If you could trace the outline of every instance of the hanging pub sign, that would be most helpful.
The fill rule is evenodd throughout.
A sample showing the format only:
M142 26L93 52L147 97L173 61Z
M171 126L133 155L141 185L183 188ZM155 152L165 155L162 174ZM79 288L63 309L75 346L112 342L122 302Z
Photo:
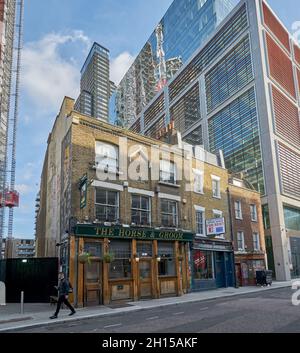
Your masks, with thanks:
M80 179L79 183L80 197L80 209L82 209L86 207L87 201L87 189L88 179L87 175L85 175Z
M215 236L219 235L224 234L226 233L225 226L225 218L223 217L219 218L211 219L206 220L206 235L209 236Z

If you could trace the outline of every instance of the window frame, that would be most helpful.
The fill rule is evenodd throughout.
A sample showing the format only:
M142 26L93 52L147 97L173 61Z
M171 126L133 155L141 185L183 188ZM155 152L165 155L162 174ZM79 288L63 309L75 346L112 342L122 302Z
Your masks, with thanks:
M195 210L196 222L196 236L202 237L206 237L205 217L205 209L201 209L199 208ZM200 223L198 221L197 216L200 214L202 214L202 233L199 232L199 230L198 226Z
M259 232L253 232L252 235L253 243L253 247L254 251L261 251L260 236ZM258 245L257 248L255 247L256 243Z
M258 221L257 206L256 204L250 204L250 208L251 220L252 222L256 222ZM256 212L252 212L253 208L255 211ZM255 215L255 217L252 216Z
M221 178L217 176L212 175L211 177L212 179L212 197L214 198L221 199ZM216 189L217 191L216 195L215 192L214 183L216 183L217 187Z
M213 217L216 218L222 218L223 216L223 211L216 209L211 210L213 211Z
M151 197L149 196L138 194L131 194L131 219L131 223L135 223L132 218L133 217L133 213L132 211L135 211L140 213L140 223L139 223L136 225L145 226L145 225L141 223L141 218L142 212L147 212L148 216L148 224L147 222L146 226L151 226L152 222L151 218L152 214L151 204ZM133 198L135 197L139 197L140 204L140 208L133 208L132 204L133 202ZM148 210L143 209L141 208L142 204L141 199L144 198L148 200Z
M163 198L161 199L160 200L160 207L161 221L161 225L162 227L171 228L177 228L179 223L179 212L178 201L168 199L164 198ZM169 208L169 203L175 203L176 207L175 208L175 225L164 225L162 219L163 219L162 217L163 213L165 215L172 215L172 216L174 220L174 214L172 213L167 213L162 211L162 203L164 202L168 202L168 210Z
M194 177L193 184L194 187L193 188L194 192L200 194L204 194L204 172L200 170L194 169L193 168L193 173ZM200 186L199 183L196 183L196 179L199 178L200 178Z
M115 222L120 219L120 195L119 191L108 189L103 188L99 187L95 187L95 219L99 219L97 216L97 206L101 206L105 207L106 211L106 220L107 218L107 210L110 208L115 207L116 209L116 219L115 221L105 220L103 222ZM108 192L112 192L116 193L117 199L116 197L117 204L116 206L110 205L106 203L106 204L97 203L97 190L100 190L105 192L106 194L106 202L108 202ZM99 221L102 222L100 219Z
M242 206L242 202L239 200L235 200L234 203L235 219L239 220L243 220ZM239 207L237 210L236 206L238 203Z
M172 185L177 185L177 167L175 162L173 161L172 161L161 159L160 162L159 177L159 181L162 183L166 183ZM173 167L168 170L163 170L163 163L169 163L170 168L172 165ZM169 174L168 178L164 178L163 174L165 173L165 174ZM172 173L173 175L174 180L172 182ZM174 170L171 170L172 169Z
M114 252L114 249L109 246L109 252L114 254L114 259L109 265L108 272L108 276L109 280L121 280L119 279L126 280L132 280L133 276L132 260L132 252L131 243L129 243L128 249L130 250L124 249L126 250L122 249L124 252L121 257L118 253ZM112 267L114 263L121 263L122 265L122 270L125 270L126 266L129 269L128 274L130 274L129 276L125 277L116 276L112 276L111 267ZM115 242L115 244L119 242L119 245L123 242L128 244L129 240L123 240L115 239L111 242ZM128 254L128 256L124 255L128 250ZM124 247L125 248L125 244Z
M246 250L245 245L245 239L244 232L242 231L237 231L237 245L238 251L242 251L244 252ZM239 247L239 244L240 240L242 242L242 247L243 248ZM239 239L239 235L243 236L240 238L242 239Z

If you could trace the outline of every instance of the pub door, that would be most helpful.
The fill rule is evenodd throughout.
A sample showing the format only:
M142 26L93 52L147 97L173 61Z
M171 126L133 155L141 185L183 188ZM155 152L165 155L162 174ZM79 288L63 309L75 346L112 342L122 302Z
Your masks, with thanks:
M89 264L85 264L84 275L84 306L93 306L102 304L102 261L93 261Z
M152 297L152 286L151 265L151 260L149 259L141 259L139 262L139 299L153 298Z

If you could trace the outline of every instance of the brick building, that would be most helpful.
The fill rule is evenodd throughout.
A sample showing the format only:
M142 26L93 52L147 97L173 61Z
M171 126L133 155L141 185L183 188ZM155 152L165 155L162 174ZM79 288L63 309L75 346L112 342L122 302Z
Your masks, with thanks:
M61 268L69 275L74 287L74 302L79 305L88 305L94 303L108 303L121 300L135 300L168 296L181 295L189 291L234 286L233 246L230 231L227 193L228 173L222 165L222 158L181 142L180 135L171 131L166 135L176 147L85 116L73 110L74 100L65 98L49 138L41 180L39 212L37 216L37 245L46 257L59 252ZM207 234L206 221L215 222L216 218L221 227L217 233Z
M246 181L232 176L229 180L228 192L231 211L231 229L234 240L235 266L237 283L241 286L248 285L252 285L256 284L255 277L256 270L266 269L265 244L264 229L260 194L254 190L250 188Z

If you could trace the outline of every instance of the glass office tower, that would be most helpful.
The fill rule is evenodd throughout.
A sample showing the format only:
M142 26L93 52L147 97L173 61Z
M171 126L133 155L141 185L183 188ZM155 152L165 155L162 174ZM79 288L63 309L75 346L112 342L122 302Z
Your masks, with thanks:
M236 1L232 0L174 0L170 7L156 28L130 68L120 83L114 98L115 102L115 107L116 123L126 126L129 126L142 111L143 109L166 84L199 47L213 32L218 25L230 11L233 7Z
M206 150L216 153L220 150L223 152L225 163L230 172L242 174L244 179L261 193L269 264L269 268L275 271L277 280L285 280L300 276L300 122L299 118L300 102L300 47L264 0L241 0L208 40L196 52L142 111L131 125L130 129L158 139L162 130L172 121L177 130L181 132L183 141L196 145L203 144Z

